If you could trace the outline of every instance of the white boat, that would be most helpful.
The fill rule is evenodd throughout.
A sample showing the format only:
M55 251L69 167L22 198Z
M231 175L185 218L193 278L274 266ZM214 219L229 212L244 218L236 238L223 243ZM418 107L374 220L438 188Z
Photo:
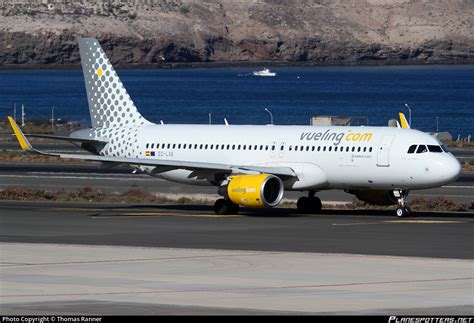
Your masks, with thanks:
M278 75L274 72L272 72L267 68L262 69L264 70L258 71L254 71L253 74L255 76L274 76Z

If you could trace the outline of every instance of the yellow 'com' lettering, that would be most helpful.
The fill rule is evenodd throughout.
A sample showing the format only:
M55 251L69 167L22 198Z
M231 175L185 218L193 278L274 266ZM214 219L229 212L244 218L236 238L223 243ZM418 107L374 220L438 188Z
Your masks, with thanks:
M355 133L349 132L345 137L346 141L357 141L361 142L366 141L370 141L372 138L372 133Z

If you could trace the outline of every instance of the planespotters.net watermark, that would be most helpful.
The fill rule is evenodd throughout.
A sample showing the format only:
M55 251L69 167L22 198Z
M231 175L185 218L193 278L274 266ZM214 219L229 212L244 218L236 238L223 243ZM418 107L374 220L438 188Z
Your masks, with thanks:
M418 317L398 316L390 316L387 323L474 323L474 317Z

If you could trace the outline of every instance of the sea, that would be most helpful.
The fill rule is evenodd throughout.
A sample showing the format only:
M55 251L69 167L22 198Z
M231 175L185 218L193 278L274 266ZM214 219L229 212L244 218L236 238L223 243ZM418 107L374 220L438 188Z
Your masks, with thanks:
M118 74L138 108L145 118L153 122L171 124L224 124L224 117L231 124L267 124L271 122L278 125L309 125L312 116L351 116L355 125L386 126L389 119L398 118L398 112L404 112L408 119L411 110L412 127L426 132L447 131L456 139L474 135L474 65L425 65L421 66L341 66L319 67L274 67L270 69L278 74L274 77L254 77L251 72L265 67L222 67L159 69L128 69L118 70ZM0 118L13 114L15 104L18 118L24 105L25 119L49 119L54 106L54 117L66 121L74 121L88 126L90 122L83 77L81 69L45 69L15 70L1 69L0 74Z

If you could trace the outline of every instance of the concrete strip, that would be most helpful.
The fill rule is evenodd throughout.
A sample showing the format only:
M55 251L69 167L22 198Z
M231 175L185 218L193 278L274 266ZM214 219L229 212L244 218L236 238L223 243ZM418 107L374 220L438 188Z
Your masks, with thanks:
M296 311L316 313L343 313L352 312L379 313L382 309L388 314L391 309L411 309L423 307L443 307L455 309L473 305L473 261L467 260L309 253L153 248L45 244L0 243L3 265L0 269L0 309L13 308L13 304L41 302L130 302L142 304L150 304L278 311Z

